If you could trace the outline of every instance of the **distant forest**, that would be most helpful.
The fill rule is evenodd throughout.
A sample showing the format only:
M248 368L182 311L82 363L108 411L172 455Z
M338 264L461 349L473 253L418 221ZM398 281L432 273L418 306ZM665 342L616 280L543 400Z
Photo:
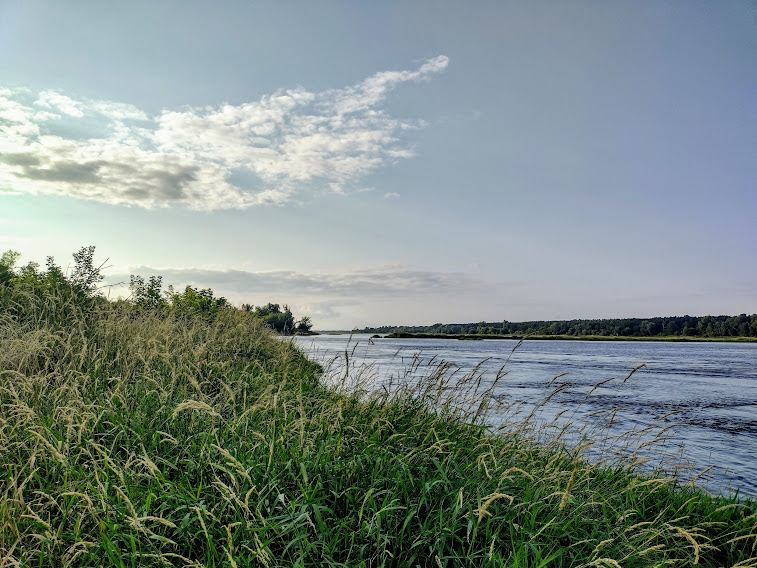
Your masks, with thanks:
M464 335L543 335L649 337L662 336L703 337L757 337L757 314L748 315L742 314L737 316L688 316L618 319L583 319L563 321L495 322L485 322L461 324L435 324L428 326L384 326L372 328L368 327L360 331L367 333L388 333L395 332Z

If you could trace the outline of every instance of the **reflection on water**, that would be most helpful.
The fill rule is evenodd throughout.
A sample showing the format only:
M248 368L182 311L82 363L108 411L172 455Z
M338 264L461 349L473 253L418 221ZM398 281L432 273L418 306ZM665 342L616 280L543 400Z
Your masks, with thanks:
M526 341L516 348L518 342L507 340L466 341L435 339L369 339L368 335L297 337L296 342L316 361L344 366L346 350L352 374L358 371L375 388L388 381L406 377L408 368L414 365L420 371L443 361L453 363L462 375L479 365L485 380L492 380L503 367L507 373L495 390L495 396L527 414L557 386L561 390L537 411L541 421L550 422L557 414L556 426L572 423L581 425L584 431L593 428L603 438L653 426L639 435L636 444L658 434L661 428L670 427L654 446L655 466L662 467L685 464L689 468L678 474L685 478L714 465L698 482L710 491L728 493L738 489L741 495L757 497L757 344L564 341ZM616 446L630 441L621 439Z

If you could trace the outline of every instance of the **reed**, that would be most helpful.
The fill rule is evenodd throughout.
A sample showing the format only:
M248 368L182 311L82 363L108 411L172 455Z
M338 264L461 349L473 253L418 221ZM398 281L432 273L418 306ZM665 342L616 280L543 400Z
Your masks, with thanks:
M546 423L495 396L507 371L488 377L478 369L464 375L451 363L412 361L404 375L377 385L374 372L347 352L342 360L315 364L290 343L275 336L252 314L228 308L211 318L139 310L127 303L82 302L62 291L41 294L0 287L0 566L239 566L529 566L757 566L757 508L752 501L713 495L661 473L645 473L621 455L633 455L633 436L603 442L601 427L583 445L566 444L569 428L562 422ZM603 444L617 454L589 460L587 452Z

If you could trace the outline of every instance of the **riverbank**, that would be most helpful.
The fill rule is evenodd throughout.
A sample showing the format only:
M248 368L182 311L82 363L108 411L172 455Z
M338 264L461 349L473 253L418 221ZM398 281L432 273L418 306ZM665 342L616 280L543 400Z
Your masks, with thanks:
M496 339L519 340L540 340L621 341L650 341L673 342L757 342L757 337L708 337L686 336L643 336L639 337L631 336L569 335L510 335L488 334L451 334L392 332L382 337L402 339L414 338L425 339L448 339L471 340ZM377 333L374 337L380 337Z
M594 464L557 442L535 441L542 434L526 422L508 423L496 432L482 425L486 406L469 404L485 398L473 373L451 390L444 366L413 385L372 394L349 388L349 377L329 388L320 381L320 369L291 344L275 336L254 315L230 308L210 315L162 313L45 290L0 288L0 506L0 566L64 565L162 566L458 566L753 566L757 534L757 504L713 496L658 474L640 475L633 462Z

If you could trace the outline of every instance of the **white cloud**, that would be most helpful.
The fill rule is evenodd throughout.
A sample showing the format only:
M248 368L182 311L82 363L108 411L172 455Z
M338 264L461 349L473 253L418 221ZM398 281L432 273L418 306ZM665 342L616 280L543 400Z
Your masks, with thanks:
M82 104L62 94L52 91L44 91L40 93L38 100L35 103L35 105L57 110L71 116L79 118L85 116L81 109Z
M139 120L146 121L150 119L145 112L132 105L124 103L119 103L103 101L94 101L90 104L92 109L109 118L116 120Z
M404 132L426 126L422 121L394 119L379 107L390 91L403 82L425 80L447 68L448 58L441 56L427 61L414 71L384 71L349 87L313 93L300 88L278 92L244 104L165 111L153 118L130 104L102 101L78 101L55 91L40 92L35 101L28 91L0 90L0 190L39 193L56 193L111 203L149 207L182 204L204 210L244 208L256 205L285 203L301 192L327 190L346 194L360 190L359 181L367 174L393 161L414 157L414 151L401 143ZM246 186L229 182L232 171L247 170L257 182ZM70 125L92 132L92 137L68 138L61 134Z
M389 199L396 198L400 197L400 194L395 192L388 192L384 194L384 198Z
M330 91L331 96L324 106L330 106L339 115L368 110L386 97L387 93L397 84L408 81L428 79L433 74L445 70L450 60L445 56L439 56L428 61L415 71L390 71L378 73L355 86L343 89Z

